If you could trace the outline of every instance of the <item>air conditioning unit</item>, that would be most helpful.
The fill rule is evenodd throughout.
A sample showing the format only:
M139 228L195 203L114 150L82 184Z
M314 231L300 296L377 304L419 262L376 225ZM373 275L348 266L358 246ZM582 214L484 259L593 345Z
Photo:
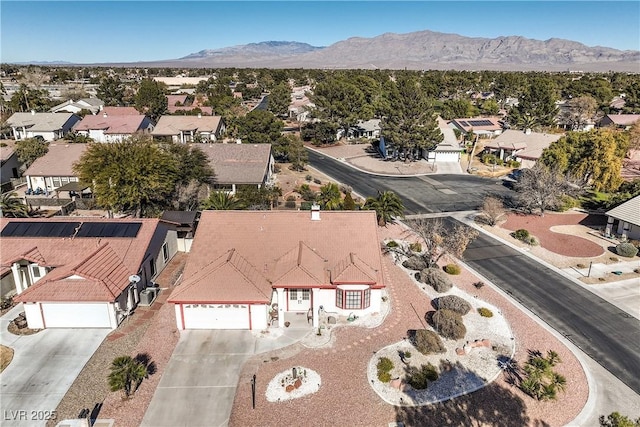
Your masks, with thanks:
M150 306L153 302L155 299L157 295L156 290L156 288L147 288L140 292L139 296L140 298L139 305L144 306Z

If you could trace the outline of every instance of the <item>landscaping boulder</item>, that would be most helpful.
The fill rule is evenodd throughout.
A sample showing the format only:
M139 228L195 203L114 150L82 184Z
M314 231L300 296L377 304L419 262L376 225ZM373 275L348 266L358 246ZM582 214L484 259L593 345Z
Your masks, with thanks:
M434 288L437 292L441 293L449 291L453 285L451 281L448 277L443 271L438 268L425 268L420 273L420 277L422 282L427 284Z
M462 315L467 314L471 309L471 305L467 301L460 297L453 295L447 295L442 297L437 298L434 302L437 309L446 309L454 311Z
M413 270L419 271L428 268L428 264L426 260L422 257L421 256L413 255L402 263L402 265L406 268Z

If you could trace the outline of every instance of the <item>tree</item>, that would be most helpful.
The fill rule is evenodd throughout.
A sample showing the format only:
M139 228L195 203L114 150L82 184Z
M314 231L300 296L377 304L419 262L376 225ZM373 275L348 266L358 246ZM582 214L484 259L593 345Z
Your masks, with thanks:
M634 420L626 416L622 415L618 412L613 412L606 417L603 415L599 417L599 423L601 427L640 427L640 417Z
M290 168L295 171L304 171L305 167L308 162L308 154L301 140L298 136L294 135L288 135L283 139L288 143L286 148L287 152L286 158L291 164Z
M336 126L328 122L316 122L312 123L309 123L302 128L301 133L301 138L305 141L311 141L315 145L324 145L332 143L336 140L337 128Z
M268 105L267 107L270 112L276 116L286 117L288 113L288 108L291 103L291 89L287 83L283 82L275 86L271 91L268 96Z
M50 102L47 91L44 89L34 89L22 83L17 91L14 92L9 102L9 105L12 111L17 112L27 112L32 110L37 111L44 111L48 110Z
M233 195L228 193L224 191L213 191L210 195L201 205L201 209L206 210L235 210L242 209L242 204L240 200Z
M267 210L271 209L276 205L280 196L282 196L282 189L278 186L262 186L259 188L253 185L242 185L237 188L236 196L240 201L243 209L254 210Z
M150 79L143 79L135 96L135 108L141 113L146 115L155 122L164 114L167 112L168 102L165 95L166 89L166 84Z
M514 127L520 129L531 129L535 130L544 127L554 127L557 109L555 102L557 98L553 81L546 77L538 77L531 80L528 86L519 98L518 105L512 108L509 114L508 121Z
M634 122L628 132L629 138L629 151L636 150L640 150L640 119L639 121Z
M537 209L540 211L540 215L543 216L546 210L555 208L561 204L563 197L576 195L580 191L580 187L569 181L567 177L561 173L560 169L556 167L548 167L542 163L538 163L532 168L524 171L522 175L514 185L514 189L518 193L517 197L519 205L531 212Z
M353 198L351 194L351 192L347 192L345 195L343 202L343 209L346 210L355 210L358 208L357 207Z
M105 106L124 106L124 85L117 76L113 77L109 76L101 79L97 90L97 97L105 102Z
M552 370L556 365L561 362L559 355L553 351L548 351L546 357L542 356L539 352L532 352L524 367L524 376L520 383L520 387L524 392L538 400L556 400L558 391L564 391L566 387L566 378Z
M385 139L389 140L394 146L403 152L405 160L409 160L409 154L413 154L417 150L431 150L444 139L437 125L434 113L430 103L422 91L418 80L410 77L399 77L390 95L391 108L381 123L381 132Z
M108 377L108 380L111 391L117 391L122 390L124 394L127 398L133 395L143 380L148 377L149 373L145 364L129 356L119 356L114 359L110 367L111 371Z
M601 128L585 132L569 132L544 150L540 159L541 163L557 169L561 172L578 178L589 184L598 191L608 191L615 190L622 181L620 174L624 158L627 152L629 144L627 133L611 129Z
M321 187L318 195L316 199L324 210L340 210L342 206L341 192L337 184L329 182Z
M83 134L79 133L76 131L72 131L66 134L65 137L65 141L69 142L70 143L87 143L94 142L93 138L89 137L87 134Z
M45 155L48 151L48 143L37 138L29 138L16 142L15 151L18 158L25 166L27 168L37 159Z
M243 143L252 144L256 144L267 143L272 144L282 137L282 132L284 128L282 121L276 118L273 114L268 111L262 110L254 110L245 116L237 119L237 134Z
M567 102L567 107L563 112L561 119L568 125L570 130L575 131L581 130L585 124L587 124L595 115L597 107L597 103L595 99L589 96L581 96L572 99Z
M0 217L23 218L29 217L29 208L18 195L16 192L10 192L2 195L0 199Z
M443 119L449 120L457 118L472 117L477 116L478 110L469 100L465 99L452 99L444 101L442 116Z
M112 211L132 211L137 218L143 216L152 205L167 206L177 183L181 182L178 161L173 155L158 144L145 137L133 137L120 143L104 144L89 144L80 159L74 166L74 170L78 175L81 182L90 183L97 203Z
M483 102L482 103L480 109L483 115L484 114L494 116L499 114L500 110L500 106L496 100L494 99L488 99Z
M481 220L492 227L496 225L499 220L505 215L505 210L504 205L502 200L494 196L487 196L484 200L480 215Z
M443 256L448 255L461 259L469 243L477 237L479 233L477 231L457 222L453 224L445 224L441 218L433 219L420 219L413 221L409 224L413 230L423 241L423 253L420 255L429 267L436 267L438 262Z
M379 192L376 198L368 197L365 202L363 209L375 210L379 226L385 226L389 223L395 222L395 218L402 217L404 214L404 206L401 200L397 194L391 191L387 191L383 192Z
M345 132L359 120L365 120L371 118L373 112L371 107L366 104L364 94L358 87L343 76L332 75L324 81L317 83L313 91L309 96L315 106L314 115L319 118L325 120L342 128Z

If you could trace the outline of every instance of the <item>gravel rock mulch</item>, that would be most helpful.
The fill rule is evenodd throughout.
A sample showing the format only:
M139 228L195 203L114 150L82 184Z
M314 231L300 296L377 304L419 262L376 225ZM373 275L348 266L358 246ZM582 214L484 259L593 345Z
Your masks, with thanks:
M567 378L567 393L561 393L557 401L538 402L525 395L502 375L489 385L473 393L441 403L418 407L393 406L385 402L376 394L367 378L368 364L373 354L388 345L400 341L406 336L407 330L420 328L423 320L418 313L430 310L430 300L389 257L384 257L385 274L391 305L391 311L383 324L373 329L353 327L335 329L335 341L331 347L312 349L295 346L296 351L261 354L249 360L241 372L229 426L277 426L285 424L322 426L339 425L361 426L382 425L397 421L413 426L472 425L502 426L541 425L558 426L567 424L581 411L588 397L588 386L585 375L577 358L552 334L490 287L485 286L479 290L472 285L479 279L464 269L462 274L453 278L455 284L464 291L500 309L511 326L516 342L515 360L521 365L528 359L528 350L557 351L562 359L556 370ZM291 369L292 366L303 366L319 373L323 384L316 393L286 402L269 402L263 397L269 381L279 373ZM405 232L401 226L394 225L380 230L381 237L404 238ZM257 375L257 395L256 408L252 410L250 380L253 374ZM279 356L275 360L268 356Z

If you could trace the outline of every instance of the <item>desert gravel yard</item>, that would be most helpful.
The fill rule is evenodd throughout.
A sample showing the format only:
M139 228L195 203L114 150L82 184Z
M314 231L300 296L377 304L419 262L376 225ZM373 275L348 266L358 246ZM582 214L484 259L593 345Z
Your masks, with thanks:
M417 407L389 405L373 389L367 377L368 364L374 354L389 345L403 340L408 330L421 328L424 312L432 310L430 299L413 281L402 268L396 266L387 255L384 260L386 280L392 308L383 324L374 328L346 327L334 329L334 336L329 347L310 349L299 343L285 349L253 357L246 363L241 375L229 424L235 426L313 425L318 426L348 425L355 426L386 425L391 422L401 421L408 425L434 426L451 425L519 426L536 424L554 426L565 425L575 418L585 405L588 395L588 384L580 363L570 350L529 316L513 305L488 285L477 290L472 284L479 280L466 270L453 278L454 284L466 293L473 295L499 309L511 327L516 344L514 359L521 365L528 359L528 350L555 350L562 359L556 370L567 378L567 393L561 393L557 401L538 402L524 394L501 374L494 382L476 392L441 403ZM269 382L278 374L295 366L303 366L318 373L322 383L317 392L298 399L269 403L264 396ZM402 239L406 237L405 229L398 224L380 229L381 238ZM253 374L257 375L256 408L252 410L250 380Z

